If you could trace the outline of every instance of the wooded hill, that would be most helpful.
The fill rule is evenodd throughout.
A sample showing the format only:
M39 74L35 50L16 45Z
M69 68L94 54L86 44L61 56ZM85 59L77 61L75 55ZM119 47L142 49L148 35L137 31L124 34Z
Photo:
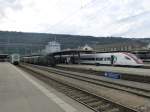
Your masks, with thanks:
M16 32L0 31L0 52L3 53L12 53L16 52L24 54L30 53L32 48L32 52L36 52L40 49L44 49L44 48L48 43L48 42L56 40L57 41L61 44L61 48L63 49L70 48L77 48L86 44L90 45L88 46L93 46L97 44L112 44L119 43L137 42L141 43L146 44L148 43L150 39L137 39L131 38L133 39L128 38L116 37L97 37L89 36L71 35L57 34L39 33L32 33Z

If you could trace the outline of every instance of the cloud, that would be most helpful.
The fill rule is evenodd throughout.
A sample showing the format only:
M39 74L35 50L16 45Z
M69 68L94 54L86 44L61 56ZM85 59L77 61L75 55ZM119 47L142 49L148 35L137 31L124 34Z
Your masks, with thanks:
M66 20L61 23L62 24L57 25L53 28L53 32L58 33L58 32L67 33L69 32L73 34L87 35L102 36L114 36L141 37L148 37L149 31L148 30L144 30L146 31L145 33L141 31L141 28L144 28L144 26L147 28L144 24L150 23L148 20L150 19L150 17L146 16L147 20L146 22L144 18L145 14L142 14L149 11L150 10L149 7L145 7L145 4L148 4L149 2L145 0L143 2L139 0L117 0L119 1L110 0L106 1L102 0L95 0L95 2L94 2L83 9L79 12L75 14ZM136 31L135 28L135 27L137 27ZM133 32L135 33L131 33L131 31Z
M13 3L15 4L11 5L9 4L13 1L6 2L3 0L1 5L4 7L1 8L5 14L5 16L1 17L1 24L0 29L3 30L8 30L31 31L42 32L42 29L45 29L45 27L53 25L61 20L67 16L72 14L74 11L79 9L79 0L75 1L65 0L59 1L61 0L37 0L21 0L18 2L14 0ZM22 8L20 9L14 9L15 5L16 7L16 2L22 6ZM7 4L5 5L3 6L3 4ZM19 5L18 6L19 8ZM42 27L44 28L41 28Z
M149 8L150 1L148 0L95 0L0 0L0 30L26 31L27 32L37 32L58 33L73 34L82 35L105 36L109 36L113 35L116 36L139 37L146 37L150 36L148 26L150 23L149 21L150 17L149 15L150 7Z
M118 25L122 26L129 25L128 29L127 27L125 31L124 29L123 32L119 32L115 34L119 36L133 37L131 38L137 37L141 38L145 37L149 37L150 39L150 27L149 29L150 23L149 21L150 17L150 11L146 11L146 12L141 13L137 15L127 18L124 19L118 22Z
M0 0L0 14L1 18L4 17L6 12L5 12L7 8L9 8L13 10L18 10L22 8L22 6L18 0Z

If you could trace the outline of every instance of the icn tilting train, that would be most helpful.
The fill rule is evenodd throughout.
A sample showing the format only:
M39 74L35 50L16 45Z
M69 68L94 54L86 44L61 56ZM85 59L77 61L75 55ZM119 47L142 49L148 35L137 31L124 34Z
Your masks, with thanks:
M80 57L80 61L76 55L75 58L75 63L88 64L104 65L112 65L127 66L142 66L144 65L142 60L137 57L133 54L125 52L120 52L116 53L104 53L88 54L81 54Z

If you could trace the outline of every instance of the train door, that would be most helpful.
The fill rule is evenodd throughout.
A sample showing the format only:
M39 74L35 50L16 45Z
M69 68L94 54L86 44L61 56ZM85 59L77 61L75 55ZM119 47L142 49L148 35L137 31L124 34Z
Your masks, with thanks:
M115 55L111 55L111 60L110 58L111 62L111 65L114 65L117 61L117 57Z
M111 65L115 64L114 63L114 57L116 56L112 55L111 54L111 58L110 62L111 60Z

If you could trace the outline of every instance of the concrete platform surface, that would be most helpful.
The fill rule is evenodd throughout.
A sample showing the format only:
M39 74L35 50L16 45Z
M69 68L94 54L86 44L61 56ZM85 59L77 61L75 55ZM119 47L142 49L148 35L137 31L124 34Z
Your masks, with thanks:
M35 79L25 72L16 67L15 66L8 63L0 63L0 112L93 112L93 111L80 104L69 98L65 96L64 96L51 88L52 87L45 87L44 84L40 84L42 83L36 79Z
M101 71L112 72L121 73L125 73L135 75L146 76L150 76L150 69L137 68L125 67L120 67L106 66L100 66L90 65L86 65L72 64L58 64L60 65L56 65L62 67L75 68L88 70Z

